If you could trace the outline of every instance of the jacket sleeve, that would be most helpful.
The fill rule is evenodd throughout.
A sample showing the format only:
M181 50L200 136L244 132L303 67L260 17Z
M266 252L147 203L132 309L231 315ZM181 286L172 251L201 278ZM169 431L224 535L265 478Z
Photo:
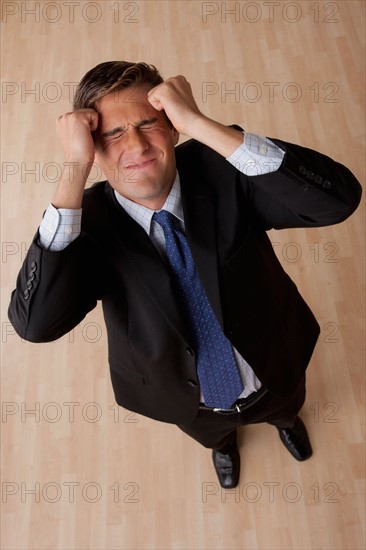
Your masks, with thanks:
M46 342L56 340L74 328L96 304L101 287L100 271L98 267L98 260L94 260L95 265L91 265L93 259L100 258L96 251L93 243L89 237L83 233L63 251L51 251L43 249L38 243L38 231L28 252L18 276L15 289L12 293L8 314L10 320L16 331L23 339L33 342Z
M249 177L251 206L256 217L266 230L274 228L279 229L294 227L317 227L340 223L349 217L356 209L361 199L362 189L359 183L349 169L323 154L300 146L270 139L285 151L283 162L277 171L267 174ZM245 187L249 180L243 180Z

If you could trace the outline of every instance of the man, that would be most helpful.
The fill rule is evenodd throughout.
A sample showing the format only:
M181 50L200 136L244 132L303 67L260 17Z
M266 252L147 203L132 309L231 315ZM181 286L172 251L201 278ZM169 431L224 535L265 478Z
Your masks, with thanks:
M342 222L357 208L361 194L360 186L348 169L321 154L299 146L243 132L238 126L227 127L206 117L198 109L187 81L182 75L164 81L154 67L143 63L105 62L90 70L82 79L75 93L74 111L58 118L58 131L67 160L56 194L47 210L21 270L11 300L8 316L21 337L37 343L58 339L78 324L101 299L108 333L110 371L117 404L157 420L174 423L206 447L213 449L213 461L222 488L236 487L239 480L240 459L236 443L236 429L243 424L267 422L277 427L282 442L297 460L306 460L313 454L306 430L298 415L305 398L305 373L319 333L318 323L277 260L265 231L273 228L314 227ZM108 180L84 190L93 161L101 167ZM176 148L180 132L192 139Z

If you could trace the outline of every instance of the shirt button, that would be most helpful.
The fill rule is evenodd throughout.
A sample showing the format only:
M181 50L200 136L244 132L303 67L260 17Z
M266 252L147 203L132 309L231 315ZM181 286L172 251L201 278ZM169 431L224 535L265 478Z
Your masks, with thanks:
M72 233L72 227L70 226L66 226L65 229L65 234L69 234L68 235Z
M246 163L247 166L254 166L255 164L255 163L254 159L249 159Z
M259 150L262 155L267 155L268 151L268 149L265 145L261 145Z

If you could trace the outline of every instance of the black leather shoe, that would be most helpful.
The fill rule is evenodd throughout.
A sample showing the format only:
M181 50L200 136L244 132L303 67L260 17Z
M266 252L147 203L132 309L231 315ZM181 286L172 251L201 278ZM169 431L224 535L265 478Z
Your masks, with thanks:
M218 450L213 450L212 455L214 465L221 487L228 489L236 487L239 483L240 467L240 456L237 448L236 443L223 453Z
M302 461L306 460L311 457L312 453L312 449L306 428L304 424L301 419L297 417L293 428L277 428L279 432L280 438L283 443L288 450L298 461Z

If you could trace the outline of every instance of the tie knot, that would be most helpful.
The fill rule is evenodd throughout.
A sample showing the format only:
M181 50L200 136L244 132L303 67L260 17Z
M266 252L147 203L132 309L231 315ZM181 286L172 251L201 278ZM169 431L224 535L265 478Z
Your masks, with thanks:
M175 219L174 215L169 212L165 210L161 210L160 212L155 212L153 215L153 220L157 222L164 229L173 230L174 228L174 223Z

